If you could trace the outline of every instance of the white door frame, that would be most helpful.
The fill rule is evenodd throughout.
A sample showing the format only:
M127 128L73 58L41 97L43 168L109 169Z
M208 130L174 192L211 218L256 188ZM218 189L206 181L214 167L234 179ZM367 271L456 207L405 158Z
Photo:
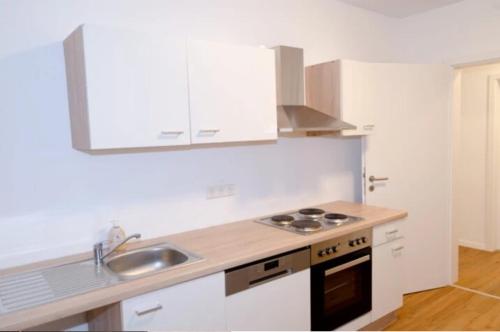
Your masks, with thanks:
M458 193L455 186L458 180L457 166L459 163L459 152L458 154L460 143L461 119L461 93L462 77L460 68L454 70L452 103L452 176L451 191L452 195L451 202L451 230L450 234L451 238L451 283L457 282L459 275L458 271L459 259L458 252L459 243L458 229L454 217L457 214L456 209L456 197Z
M489 76L488 88L489 90L487 117L487 145L486 168L486 212L485 239L486 250L493 251L497 250L497 231L498 211L496 202L498 202L498 172L497 168L499 155L498 151L499 147L497 141L499 137L497 132L500 128L498 112L500 112L500 74Z
M500 116L498 116L500 109L500 75L490 75L488 85L488 90L487 131L486 181L486 200L485 204L486 216L486 238L485 249L492 251L497 249L500 244L500 227L496 224L500 216L500 212L496 206L499 198L498 183L498 177L495 170L499 162L500 155L496 151L500 148L497 143L498 135L495 129L500 130ZM461 69L470 66L477 66L494 63L494 61L482 61L471 64L454 66L455 69L453 87L453 115L452 119L453 137L452 143L453 159L453 182L452 180L453 193L452 202L455 202L455 197L458 193L455 191L454 184L457 183L457 175L456 168L458 164L458 153L460 144L461 116ZM452 281L456 282L458 278L458 237L456 224L452 221L452 252ZM454 220L453 216L456 215L454 203L452 204L452 220Z

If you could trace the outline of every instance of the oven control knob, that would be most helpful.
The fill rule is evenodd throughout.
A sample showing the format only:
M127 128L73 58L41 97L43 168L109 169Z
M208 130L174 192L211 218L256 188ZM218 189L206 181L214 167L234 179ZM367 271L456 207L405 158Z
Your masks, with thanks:
M362 242L363 241L359 238L357 239L356 240L357 245L360 245Z
M327 248L326 251L327 254L329 255L333 253L334 252L332 248Z
M362 242L365 243L367 242L367 238L366 237L362 237Z
M335 253L337 252L337 246L332 246L334 247L331 247L332 252Z
M326 253L324 250L320 250L318 253L319 258L320 257L323 257Z
M349 246L354 247L355 245L355 241L354 240L350 240L349 242Z

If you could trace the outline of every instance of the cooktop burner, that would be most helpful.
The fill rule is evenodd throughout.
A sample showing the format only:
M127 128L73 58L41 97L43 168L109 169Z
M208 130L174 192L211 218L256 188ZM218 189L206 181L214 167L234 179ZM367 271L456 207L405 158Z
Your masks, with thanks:
M322 216L325 212L324 210L315 208L305 208L307 209L303 209L299 210L299 213L305 216L312 218L318 218Z
M307 219L303 219L299 220L296 220L291 223L292 226L299 231L308 232L316 231L322 228L322 226L320 222L315 220Z
M275 224L282 225L287 225L293 222L296 219L292 216L288 215L278 215L271 217L271 219Z
M340 223L345 222L349 220L349 218L348 216L344 214L334 213L329 213L324 216L324 217L327 222L334 223Z
M298 211L291 211L287 213L273 216L257 220L256 221L270 226L291 232L304 235L312 234L316 232L332 229L363 220L363 218L352 216L330 211L326 212L324 210L316 208L306 208Z

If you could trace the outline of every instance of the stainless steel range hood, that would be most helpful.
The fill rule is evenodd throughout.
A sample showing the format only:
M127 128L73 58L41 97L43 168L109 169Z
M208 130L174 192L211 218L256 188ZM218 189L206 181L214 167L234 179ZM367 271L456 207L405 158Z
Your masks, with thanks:
M332 132L349 129L356 129L356 127L305 105L304 67L303 56L303 49L284 46L278 46L273 48L276 54L277 94L278 108L277 106L278 129L280 133L323 134L328 134Z

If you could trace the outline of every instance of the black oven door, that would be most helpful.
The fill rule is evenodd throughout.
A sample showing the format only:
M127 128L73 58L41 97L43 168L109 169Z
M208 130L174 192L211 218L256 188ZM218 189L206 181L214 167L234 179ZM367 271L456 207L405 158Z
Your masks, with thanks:
M372 275L371 252L371 248L366 248L355 252L311 267L311 311L312 330L317 331L333 330L366 313L371 312L371 281Z

